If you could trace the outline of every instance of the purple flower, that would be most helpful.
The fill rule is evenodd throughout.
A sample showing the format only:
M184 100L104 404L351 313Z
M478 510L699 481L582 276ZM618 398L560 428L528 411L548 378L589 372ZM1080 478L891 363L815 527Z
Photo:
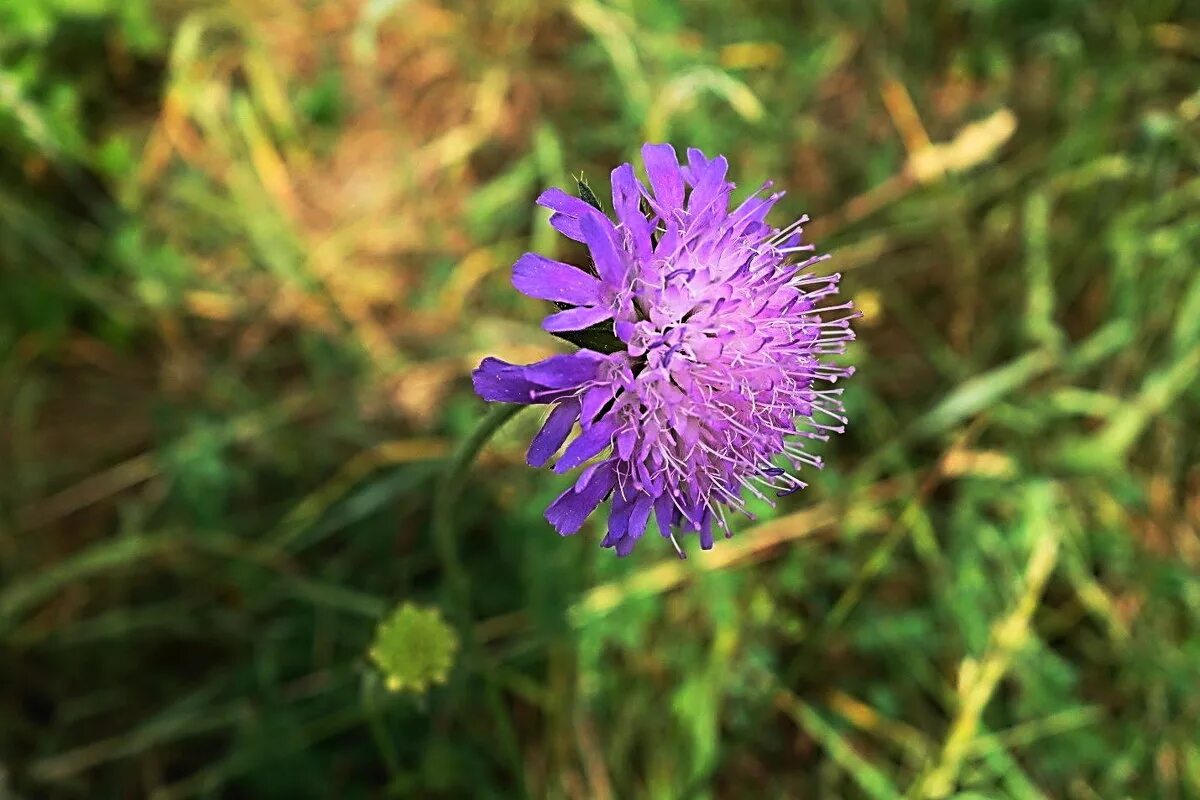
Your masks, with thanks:
M603 545L624 556L632 551L654 513L660 531L683 557L673 531L697 532L703 550L713 547L715 525L730 536L725 507L747 514L743 491L770 503L807 485L794 475L803 465L821 467L821 459L805 450L805 442L845 429L840 390L815 387L851 375L854 369L823 361L853 340L851 303L832 304L840 275L813 275L807 268L827 259L800 241L805 216L781 230L764 221L782 193L768 193L769 183L731 211L726 159L689 149L684 167L669 144L647 145L642 149L650 190L637 179L630 163L616 167L611 176L615 222L584 200L550 188L537 201L552 210L551 225L562 234L588 246L592 263L586 270L529 252L513 266L513 283L523 294L557 303L560 310L543 320L543 327L583 346L578 351L522 367L487 357L473 374L475 390L484 400L553 406L527 453L530 465L543 466L558 452L578 423L580 430L553 466L560 473L583 466L576 483L549 506L545 516L561 535L574 534L602 501L613 498Z

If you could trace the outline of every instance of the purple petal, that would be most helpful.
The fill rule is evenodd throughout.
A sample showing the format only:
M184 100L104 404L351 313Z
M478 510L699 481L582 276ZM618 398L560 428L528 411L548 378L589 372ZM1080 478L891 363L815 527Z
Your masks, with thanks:
M574 388L595 378L601 363L605 361L604 357L591 351L581 350L572 353L555 355L524 368L527 378L545 388Z
M601 543L601 547L611 547L619 543L627 534L630 519L634 506L634 497L626 497L622 491L618 491L613 495L611 512L609 517L607 533Z
M615 483L615 471L612 466L612 462L606 462L597 469L583 475L574 487L568 489L553 502L545 511L545 516L559 534L564 536L573 534L578 531L587 517L611 492Z
M634 549L644 532L653 501L648 495L640 494L629 509L624 535L616 544L616 554L621 557L629 555Z
M628 461L633 452L637 437L637 433L634 428L630 427L621 431L616 437L616 444L619 457L623 460Z
M581 419L586 423L591 423L607 403L613 398L615 391L613 385L606 383L602 383L583 392L582 399Z
M709 207L719 206L718 198L729 191L730 185L724 181L728 168L728 163L724 156L718 156L708 163L702 171L693 174L696 180L695 187L688 199L688 209L690 213L697 214L713 209Z
M617 422L610 417L605 417L586 430L569 445L555 466L554 471L560 474L579 466L611 445Z
M675 518L676 523L683 532L698 531L702 526L702 519L707 510L694 499L686 496L680 498L678 513Z
M669 256L677 251L679 244L679 234L677 226L671 224L666 230L659 239L654 251L657 254Z
M637 542L637 538L630 536L626 536L626 537L617 542L615 550L616 554L620 557L628 556L633 550Z
M631 342L638 330L636 323L625 320L617 320L614 325L614 333L619 339L627 344Z
M646 494L639 494L631 512L627 533L627 537L636 541L642 536L648 523L649 517L654 505L654 498Z
M569 309L550 315L543 320L542 325L543 330L554 332L581 330L595 324L611 318L613 313L610 309L600 306L593 306Z
M784 196L782 192L777 192L765 198L759 197L757 193L749 197L733 211L729 215L730 220L744 225L762 223L775 204Z
M601 284L596 278L577 268L534 253L526 253L517 260L512 269L512 282L517 290L530 297L579 305L594 305L599 301Z
M537 199L537 204L548 208L555 212L550 219L551 225L562 234L577 241L583 241L582 235L579 228L579 220L584 217L600 213L580 198L570 195L558 188L552 188L543 192Z
M702 363L714 361L723 352L723 344L719 338L701 338L691 343L692 350L695 355Z
M642 154L648 176L657 201L666 211L683 207L684 187L683 177L674 148L669 144L656 145L648 144L642 148Z
M689 147L687 150L687 157L688 165L684 170L684 176L688 183L694 186L700 182L702 176L711 162L699 148Z
M557 355L531 365L516 365L491 357L485 358L472 375L474 389L481 398L489 402L534 403L548 403L561 398L563 393L545 390L570 390L594 378L603 359L587 351L578 351L571 354Z
M664 475L660 472L651 472L645 460L637 463L638 476L642 483L643 488L651 495L656 497L662 493L665 487L666 479ZM649 448L647 444L643 443L641 457L644 458Z
M583 217L580 222L582 232L602 280L611 286L621 285L626 272L626 267L615 241L615 231L611 222L607 218L597 214Z
M671 539L672 530L679 522L679 513L676 509L670 495L665 493L654 499L654 521L659 523L659 533L662 534L662 539Z
M699 531L700 542L702 550L708 550L712 549L714 542L712 527L713 519L712 513L706 509L702 518Z
M646 531L646 524L650 516L650 510L654 505L654 498L641 492L633 492L627 497L620 491L612 496L612 512L608 519L608 533L600 543L600 547L617 547L617 555L628 555L634 551L634 547Z
M618 556L625 556L632 552L637 542L644 532L654 500L648 495L635 491L627 497L620 492L614 493L607 534L600 544L604 547L615 547Z
M611 171L610 178L612 189L613 206L619 222L626 225L637 217L644 219L639 206L640 202L639 184L631 164L623 163Z
M536 203L550 209L555 212L578 218L587 214L595 213L595 209L582 199L569 194L559 188L555 187L546 190L537 198Z
M650 225L640 207L640 198L643 190L635 176L632 165L625 163L613 170L611 174L612 191L614 208L619 221L630 233L633 243L635 253L639 258L648 259L651 253Z
M525 375L523 366L511 364L489 356L483 360L480 365L472 374L474 390L482 399L491 402L532 403L531 394L539 387L532 383Z
M583 236L580 227L578 218L559 213L555 213L550 216L549 221L550 225L557 231L564 236L578 242L583 242Z
M656 519L661 535L665 538L670 538L677 513L674 504L669 495L664 493L654 500L654 511Z
M594 462L582 469L576 482L572 490L578 493L583 491L590 481L593 474L602 469L606 469L614 465L609 461Z
M527 463L531 466L538 467L543 466L564 443L579 415L580 406L578 400L570 399L559 404L553 409L540 430L532 440L527 453Z

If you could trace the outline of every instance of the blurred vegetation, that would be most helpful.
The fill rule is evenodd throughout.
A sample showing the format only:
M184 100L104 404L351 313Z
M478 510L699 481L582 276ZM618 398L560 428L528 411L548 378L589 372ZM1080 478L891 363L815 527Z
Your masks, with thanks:
M652 0L231 2L120 0L4 0L0 15L0 798L566 797L1184 798L1200 796L1200 31L1200 6L1180 0L847 0L817 3ZM564 481L521 462L537 413L521 415L491 441L454 504L471 607L457 608L430 532L431 494L448 452L485 413L465 377L483 354L530 361L558 346L535 326L542 308L509 290L506 268L525 249L572 256L531 200L582 171L603 196L608 170L650 138L727 153L743 187L771 177L788 190L786 215L813 214L811 230L866 315L851 357L860 368L846 395L855 424L827 453L831 468L713 552L681 563L653 538L626 561L599 552L596 529L559 540L540 516ZM446 685L393 694L368 655L380 623L401 603L415 603L431 664L459 651Z

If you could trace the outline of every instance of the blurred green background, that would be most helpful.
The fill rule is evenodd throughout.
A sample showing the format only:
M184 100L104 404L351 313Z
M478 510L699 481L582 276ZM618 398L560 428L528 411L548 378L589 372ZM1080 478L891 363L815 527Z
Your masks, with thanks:
M1200 5L1179 0L898 0L795 3L781 0L309 1L2 0L0 21L0 798L89 798L1198 798L1200 790ZM831 467L733 539L681 563L655 535L624 561L599 551L596 525L560 540L541 517L565 479L522 465L538 413L524 414L497 433L469 474L454 513L469 590L467 622L430 533L431 496L448 454L485 413L466 376L484 354L533 361L559 346L536 327L544 308L510 290L507 268L523 250L569 255L532 199L582 172L603 197L609 170L650 139L726 153L743 188L772 177L789 191L778 220L811 213L810 230L863 312L847 396L853 427L823 450ZM381 619L408 603L375 646L386 673L369 657Z

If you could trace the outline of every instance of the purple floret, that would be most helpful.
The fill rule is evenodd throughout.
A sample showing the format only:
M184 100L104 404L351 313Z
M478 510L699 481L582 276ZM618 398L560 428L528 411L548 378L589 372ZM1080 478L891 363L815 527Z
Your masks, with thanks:
M805 465L820 468L821 460L805 450L804 441L842 432L846 423L839 389L815 388L850 375L854 370L822 359L841 352L853 337L851 303L831 304L840 275L814 275L808 268L826 259L801 241L802 218L780 230L764 220L783 193L766 194L769 184L731 210L727 160L689 149L682 168L671 145L647 145L641 150L651 188L640 183L629 163L611 173L616 223L584 201L553 188L537 201L552 210L551 223L561 234L588 245L593 265L587 270L528 253L513 265L513 284L525 295L558 303L561 310L547 317L542 328L559 334L603 324L625 347L605 354L586 349L521 367L488 357L473 374L475 391L487 401L553 405L550 415L529 448L528 463L542 467L564 445L578 422L580 433L565 449L554 468L558 473L584 466L576 483L547 508L546 517L561 535L574 534L601 502L613 498L603 545L626 556L643 534L653 513L661 533L683 554L673 532L696 532L703 550L713 547L715 526L730 536L725 507L747 514L743 491L770 503L807 485L794 475Z

